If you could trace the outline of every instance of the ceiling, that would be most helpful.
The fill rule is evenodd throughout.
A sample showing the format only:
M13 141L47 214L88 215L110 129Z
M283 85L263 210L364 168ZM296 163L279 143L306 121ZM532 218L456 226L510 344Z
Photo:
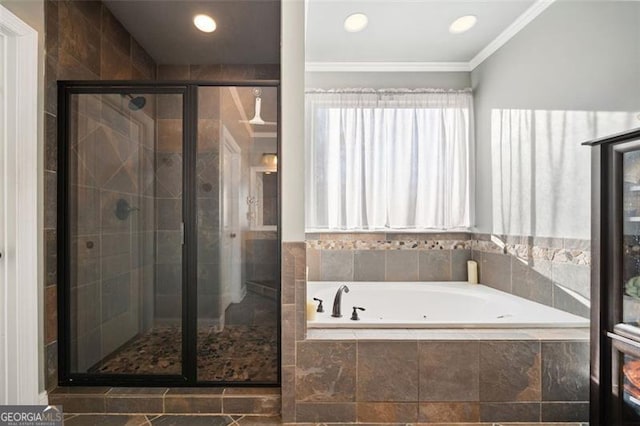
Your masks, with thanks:
M427 62L432 63L469 62L513 23L534 4L535 0L483 0L469 1L447 0L347 0L343 1L325 0L309 0L307 21L306 62ZM362 32L350 33L343 29L344 18L355 12L365 13L368 17L368 25ZM463 15L477 15L478 23L466 33L454 35L449 33L448 28L452 21Z
M158 64L275 64L280 62L280 0L234 0L230 1L214 0L201 1L181 0L166 0L162 1L144 0L104 0L105 4L138 42L142 45ZM196 29L192 22L194 15L203 13L210 15L216 20L217 28L213 33L207 34Z

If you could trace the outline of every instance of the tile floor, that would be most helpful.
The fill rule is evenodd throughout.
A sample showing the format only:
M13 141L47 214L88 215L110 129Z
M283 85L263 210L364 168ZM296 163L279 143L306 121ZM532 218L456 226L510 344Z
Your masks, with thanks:
M249 416L204 416L182 415L163 415L159 416L131 415L71 415L65 417L64 426L141 426L145 425L158 426L252 426L257 426L282 425L280 417Z
M146 425L157 426L261 426L282 425L281 419L277 417L253 416L205 416L171 415L152 416L136 415L72 415L65 418L65 425L70 426L141 426ZM436 424L432 423L423 425L434 426L588 426L588 424L580 423L476 423L472 424L466 423L442 423ZM419 424L395 424L395 426L422 426ZM324 423L311 424L306 422L306 426L324 426Z
M277 328L273 326L245 325L225 326L224 331L218 332L211 328L205 327L198 330L198 378L204 381L261 381L268 382L277 380ZM125 345L116 353L112 355L97 369L97 373L144 374L181 374L181 331L179 326L157 326Z
M203 381L277 382L277 308L273 300L249 292L241 303L232 305L227 309L226 316L227 324L222 331L206 326L198 327L198 378ZM181 350L182 334L180 325L158 325L123 346L92 371L98 373L147 374L181 374Z

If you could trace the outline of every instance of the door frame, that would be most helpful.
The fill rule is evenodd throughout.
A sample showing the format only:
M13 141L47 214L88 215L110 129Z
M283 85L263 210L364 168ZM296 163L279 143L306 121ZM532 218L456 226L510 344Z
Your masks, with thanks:
M198 87L275 87L278 91L278 123L280 119L280 83L276 80L216 81L110 81L58 81L58 233L58 284L59 385L64 386L97 386L224 387L279 387L281 382L281 303L277 302L277 371L277 380L273 382L210 382L197 380L197 266L197 260L196 169L198 122ZM68 151L69 143L69 121L70 94L132 93L175 93L177 89L184 92L183 111L183 213L184 225L182 303L183 326L182 351L183 370L181 375L90 374L70 373L70 341L69 336L71 321L69 297L70 291L70 277L69 273L70 249L68 206L69 198L67 187L69 183ZM281 183L279 178L278 187L278 225L281 221ZM281 226L278 226L278 265L280 265ZM277 267L276 281L280 282L281 268ZM278 137L278 151L280 148L280 137Z
M0 374L3 378L0 393L0 404L39 404L46 400L46 393L39 393L42 368L39 358L41 350L40 327L42 316L38 305L41 300L38 272L41 256L39 232L42 228L39 214L38 105L38 32L0 4L0 36L4 40L3 59L0 63L3 67L5 94L0 100L3 104L0 111L4 116L4 124L0 138L0 157L4 162L2 181L7 182L3 188L5 197L3 226L6 233L0 233L0 269L5 285L0 288Z
M240 218L241 171L241 165L242 161L241 157L242 151L232 134L224 124L221 124L220 136L220 164L219 168L220 172L220 211L223 212L226 207L224 205L225 201L223 195L224 186L228 183L227 179L231 179L230 187L235 189L237 197L233 197L235 206L235 213L234 218L238 233L236 236L231 248L231 259L236 260L241 257L242 247L241 249L240 230L241 223ZM228 289L228 298L222 301L220 316L220 325L224 327L224 317L226 308L232 303L240 303L244 295L242 284L242 267L240 263L236 265L233 261L229 272L232 279L232 284ZM228 177L224 175L223 163L225 154L222 150L228 150L232 157L233 177ZM220 214L220 229L224 230L224 214ZM233 284L239 285L239 289L234 289ZM223 260L221 249L220 256Z
M140 82L133 84L127 81L110 82L98 81L58 81L58 173L57 236L58 316L58 381L61 386L108 384L112 386L161 386L166 383L176 387L189 383L189 360L195 357L195 349L190 349L192 333L188 325L187 314L191 301L187 287L195 273L187 259L194 257L191 251L195 243L191 242L193 233L186 229L182 249L183 262L182 279L182 370L180 374L164 375L134 374L112 374L72 373L71 368L71 329L72 325L71 304L71 270L70 265L72 248L70 214L70 167L69 162L71 125L71 97L75 95L106 94L177 94L183 96L183 186L183 194L185 189L192 185L194 173L187 168L188 159L194 149L186 142L191 140L196 133L192 117L185 115L189 104L194 102L186 84L169 83L160 85L149 82ZM183 195L183 220L188 223L188 219L193 213L190 197Z

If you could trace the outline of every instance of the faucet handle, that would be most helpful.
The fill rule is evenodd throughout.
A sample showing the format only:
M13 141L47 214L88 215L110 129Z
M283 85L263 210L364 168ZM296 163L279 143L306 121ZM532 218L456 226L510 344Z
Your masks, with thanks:
M351 317L351 321L352 320L356 321L360 319L356 310L365 311L365 308L361 307L354 306L353 308L353 312Z
M325 312L324 311L323 306L323 300L314 297L313 300L319 302L318 306L317 307L316 312L321 313Z

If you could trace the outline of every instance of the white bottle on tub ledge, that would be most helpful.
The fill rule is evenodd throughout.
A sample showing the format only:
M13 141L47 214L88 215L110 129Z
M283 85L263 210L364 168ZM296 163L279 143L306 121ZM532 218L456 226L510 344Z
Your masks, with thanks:
M478 265L476 261L472 260L468 260L467 262L468 278L468 283L473 284L478 284Z
M316 306L314 302L310 300L308 302L307 300L306 313L306 320L309 321L314 321L316 318Z

